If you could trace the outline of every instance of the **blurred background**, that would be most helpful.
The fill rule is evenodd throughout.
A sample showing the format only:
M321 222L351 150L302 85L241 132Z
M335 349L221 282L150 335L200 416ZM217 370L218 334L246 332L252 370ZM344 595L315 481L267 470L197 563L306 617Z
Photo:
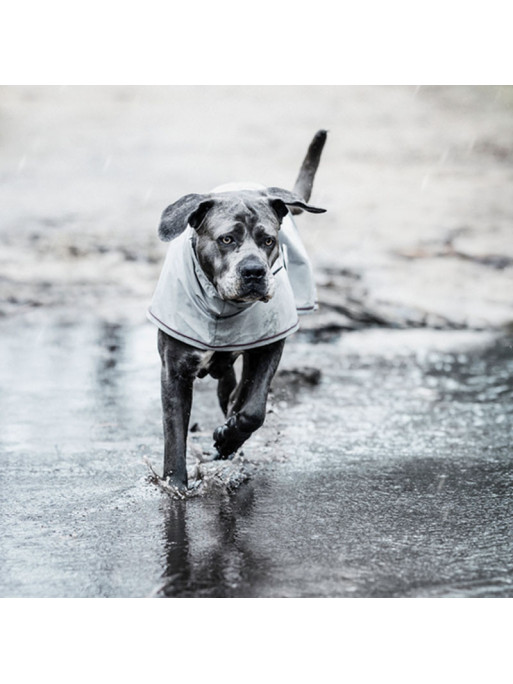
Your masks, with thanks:
M321 127L330 131L311 200L329 210L324 216L299 216L297 224L316 268L321 304L320 318L304 325L346 330L369 323L402 327L501 328L513 320L512 288L513 284L513 87L327 86L61 86L19 86L0 89L0 315L30 314L34 309L55 310L70 307L111 320L142 320L166 251L155 233L162 210L185 193L204 191L231 180L249 180L291 188L311 136Z

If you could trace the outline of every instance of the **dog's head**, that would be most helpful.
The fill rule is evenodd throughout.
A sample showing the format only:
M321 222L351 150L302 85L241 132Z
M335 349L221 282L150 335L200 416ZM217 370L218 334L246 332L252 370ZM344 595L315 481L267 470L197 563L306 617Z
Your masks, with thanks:
M278 236L281 223L290 206L314 213L321 213L326 210L306 204L300 197L289 191L273 187L262 190L248 190L212 193L206 195L192 194L184 196L164 210L159 228L159 235L162 240L169 241L181 234L189 224L195 231L195 250L199 263L221 298L227 301L244 302L267 301L274 295L274 279L272 268L279 254Z

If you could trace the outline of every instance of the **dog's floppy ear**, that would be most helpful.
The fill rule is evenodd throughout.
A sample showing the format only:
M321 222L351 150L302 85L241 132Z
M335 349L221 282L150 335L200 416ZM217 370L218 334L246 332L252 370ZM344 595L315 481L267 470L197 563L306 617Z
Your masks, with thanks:
M214 200L208 195L194 194L190 194L181 198L166 208L162 215L158 231L160 239L164 241L171 241L183 232L186 228L188 224L195 228L199 226L208 210L214 205Z
M316 207L308 204L301 199L298 195L290 191L281 188L273 187L265 189L265 193L269 200L271 205L278 215L281 220L288 212L288 207L291 206L313 213L325 213L325 209Z

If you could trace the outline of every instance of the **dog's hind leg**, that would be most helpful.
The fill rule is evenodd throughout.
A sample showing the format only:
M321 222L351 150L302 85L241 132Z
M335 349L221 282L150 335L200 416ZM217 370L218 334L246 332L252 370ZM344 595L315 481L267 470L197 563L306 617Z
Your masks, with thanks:
M218 380L217 393L220 406L225 416L228 412L229 399L237 384L236 377L233 365L239 354L235 352L215 352L201 365L197 377L202 378L208 374Z
M217 394L220 406L225 416L227 417L230 397L237 386L236 374L232 365L218 380Z

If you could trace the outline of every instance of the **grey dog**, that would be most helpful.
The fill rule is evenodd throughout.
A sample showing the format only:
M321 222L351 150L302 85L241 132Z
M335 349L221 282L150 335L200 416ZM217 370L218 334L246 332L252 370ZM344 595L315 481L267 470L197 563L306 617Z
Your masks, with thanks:
M296 305L288 276L284 233L286 221L292 223L289 213L326 211L308 204L314 179L326 138L325 130L316 133L309 147L292 192L281 188L253 185L203 194L187 194L164 210L159 228L160 239L172 242L148 318L158 326L158 347L162 363L161 391L165 445L163 477L181 492L187 489L186 448L194 379L208 374L218 380L217 396L226 420L213 434L216 458L229 459L264 422L268 392L282 354L285 338L298 328ZM233 364L242 353L243 359L241 377L238 383ZM241 339L231 339L237 329Z

